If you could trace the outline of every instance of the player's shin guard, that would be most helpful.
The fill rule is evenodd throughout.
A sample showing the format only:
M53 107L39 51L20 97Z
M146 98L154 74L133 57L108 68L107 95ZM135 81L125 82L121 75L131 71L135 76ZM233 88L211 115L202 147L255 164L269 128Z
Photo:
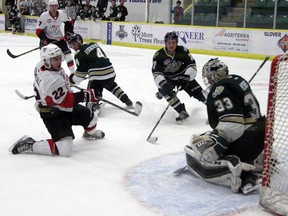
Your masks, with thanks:
M194 152L190 146L186 146L184 150L185 150L187 163L189 169L193 174L206 181L212 183L221 185L230 186L232 192L237 193L241 185L241 181L240 177L242 170L241 162L238 157L234 156L227 156L222 160L218 160L213 163L201 162L199 156Z

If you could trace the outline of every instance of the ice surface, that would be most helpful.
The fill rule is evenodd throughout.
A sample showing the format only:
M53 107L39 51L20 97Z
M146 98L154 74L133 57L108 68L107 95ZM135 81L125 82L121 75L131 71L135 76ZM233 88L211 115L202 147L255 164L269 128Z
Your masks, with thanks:
M1 117L0 126L1 130L0 153L0 216L41 216L107 216L200 215L268 215L258 207L257 195L246 196L232 194L229 189L205 183L188 174L177 177L172 175L173 170L185 165L185 161L183 148L188 143L192 134L207 131L205 106L196 100L190 98L183 92L179 92L179 97L185 104L190 117L183 125L176 124L175 119L177 115L175 111L169 109L153 134L160 139L154 144L148 143L146 139L167 105L166 101L156 99L155 95L156 89L151 73L152 59L155 50L151 50L102 45L103 49L111 60L117 73L116 81L134 102L138 100L142 102L143 108L141 115L137 118L107 104L101 113L97 127L106 133L105 140L87 141L81 138L83 131L79 126L74 128L76 136L73 155L69 158L34 155L13 155L8 152L8 148L25 133L37 140L49 138L49 134L34 108L33 98L25 101L17 96L13 90L17 89L25 95L33 94L32 84L34 67L39 59L39 51L35 51L15 59L10 58L6 53L7 48L14 54L19 54L34 48L38 46L38 38L7 34L0 34L0 48L1 78L0 92L1 104L0 109ZM248 80L258 68L262 61L224 57L220 59L228 64L231 73L237 73ZM252 87L262 106L262 113L266 112L267 91L270 62L267 62L252 82ZM198 70L197 79L202 86L201 73L201 68L212 56L195 54ZM110 92L104 91L104 97L112 102L122 105ZM85 87L86 83L82 82L80 86Z

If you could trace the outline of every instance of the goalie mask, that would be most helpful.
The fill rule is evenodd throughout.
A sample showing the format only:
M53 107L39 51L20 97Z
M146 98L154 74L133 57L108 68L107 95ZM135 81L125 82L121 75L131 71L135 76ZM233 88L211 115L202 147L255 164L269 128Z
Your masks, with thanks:
M63 56L62 52L60 48L54 44L48 44L48 45L41 48L40 52L41 60L43 60L45 64L45 65L49 70L51 67L51 58L55 58L56 57L61 56L61 61L63 61Z
M202 75L203 83L209 88L215 84L213 83L216 83L223 79L225 79L228 75L229 73L227 65L222 62L217 58L213 58L215 59L211 59L203 66L202 71Z

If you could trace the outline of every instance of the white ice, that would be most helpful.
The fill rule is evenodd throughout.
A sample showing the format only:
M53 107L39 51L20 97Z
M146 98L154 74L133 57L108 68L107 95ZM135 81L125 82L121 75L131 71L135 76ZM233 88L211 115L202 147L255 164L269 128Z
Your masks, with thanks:
M167 213L164 206L160 209L155 209L147 197L142 196L134 190L137 185L130 185L134 170L152 161L159 160L145 172L152 173L160 167L165 167L167 161L171 164L177 154L177 160L185 162L183 147L189 143L192 134L201 133L210 129L205 123L206 119L206 111L205 106L193 98L189 98L185 92L180 92L179 97L184 102L191 117L181 126L175 123L176 112L169 108L153 135L159 138L155 145L150 143L145 140L167 106L167 101L155 99L156 88L151 74L152 58L155 50L102 45L102 47L114 65L117 74L116 81L135 103L138 99L144 105L140 117L135 117L107 104L101 114L97 127L106 133L105 140L87 141L81 138L84 129L77 127L73 127L76 137L74 141L74 152L72 156L67 158L36 155L13 155L7 150L17 139L26 134L37 140L51 138L34 107L33 99L25 101L17 96L14 92L15 88L27 96L33 94L32 84L34 67L39 59L39 50L35 51L15 59L10 58L6 53L6 49L10 49L11 53L19 54L38 46L38 38L0 33L1 80L0 91L1 105L0 109L1 117L0 126L1 130L0 149L0 216L7 216L51 216L133 216L178 215L176 207L173 212ZM258 68L262 61L227 57L220 57L229 67L231 73L237 73L248 80ZM263 115L266 111L270 62L267 62L251 83L253 89L260 102ZM209 200L209 194L205 194L205 190L212 190L214 195L224 190L226 194L229 189L214 185L206 184L204 188L191 182L191 188L194 188L195 194L202 194L197 198L202 204ZM232 210L224 215L270 215L260 209L257 203L247 207L231 206ZM163 187L168 189L171 182L176 185L179 191L184 190L178 178L168 175L161 179L161 172L158 183ZM201 78L201 67L213 56L193 54L197 63L198 71L197 80L204 87ZM176 197L175 205L182 209L187 206L181 206L182 201L192 199L194 194ZM123 106L110 92L104 91L104 98ZM207 203L205 211L212 215L211 203ZM80 86L85 87L86 83L82 82ZM185 176L181 178L187 182ZM220 201L223 197L216 198ZM246 199L243 195L240 199ZM168 158L166 162L162 159Z

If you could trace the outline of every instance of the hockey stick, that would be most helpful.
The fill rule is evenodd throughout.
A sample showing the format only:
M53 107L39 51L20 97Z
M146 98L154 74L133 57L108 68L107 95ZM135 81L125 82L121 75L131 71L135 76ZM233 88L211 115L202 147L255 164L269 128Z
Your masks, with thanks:
M135 116L139 116L142 110L142 103L138 101L135 104L135 106L134 111L131 111L122 107L107 100L103 98L99 99L113 106L118 108ZM16 89L15 92L19 97L25 100L27 100L31 98L35 97L35 95L27 96L24 95ZM82 90L83 89L75 85L71 85L74 87L80 90Z
M18 55L15 55L11 53L9 49L6 50L7 54L12 58L14 59L26 54L27 54L36 50L40 49L40 47L35 47L37 48L34 48L25 52Z
M270 57L271 56L266 56L264 60L261 64L257 70L253 75L248 82L249 83L252 81L257 74L267 61Z
M15 92L19 97L25 100L27 100L31 98L35 97L35 95L27 96L26 96L21 93L16 89Z
M142 103L138 101L136 101L134 109L134 111L131 111L111 102L106 99L102 98L99 98L100 100L109 104L119 109L135 116L139 116L142 110ZM83 90L82 88L74 84L71 84L72 87L74 87L79 90Z
M165 114L172 103L176 97L178 92L179 92L180 88L177 88L177 89L174 96L173 96L171 100L168 104L164 111L155 125L149 135L146 140L149 142L155 144L158 139L158 137L152 137L152 135L158 125Z

